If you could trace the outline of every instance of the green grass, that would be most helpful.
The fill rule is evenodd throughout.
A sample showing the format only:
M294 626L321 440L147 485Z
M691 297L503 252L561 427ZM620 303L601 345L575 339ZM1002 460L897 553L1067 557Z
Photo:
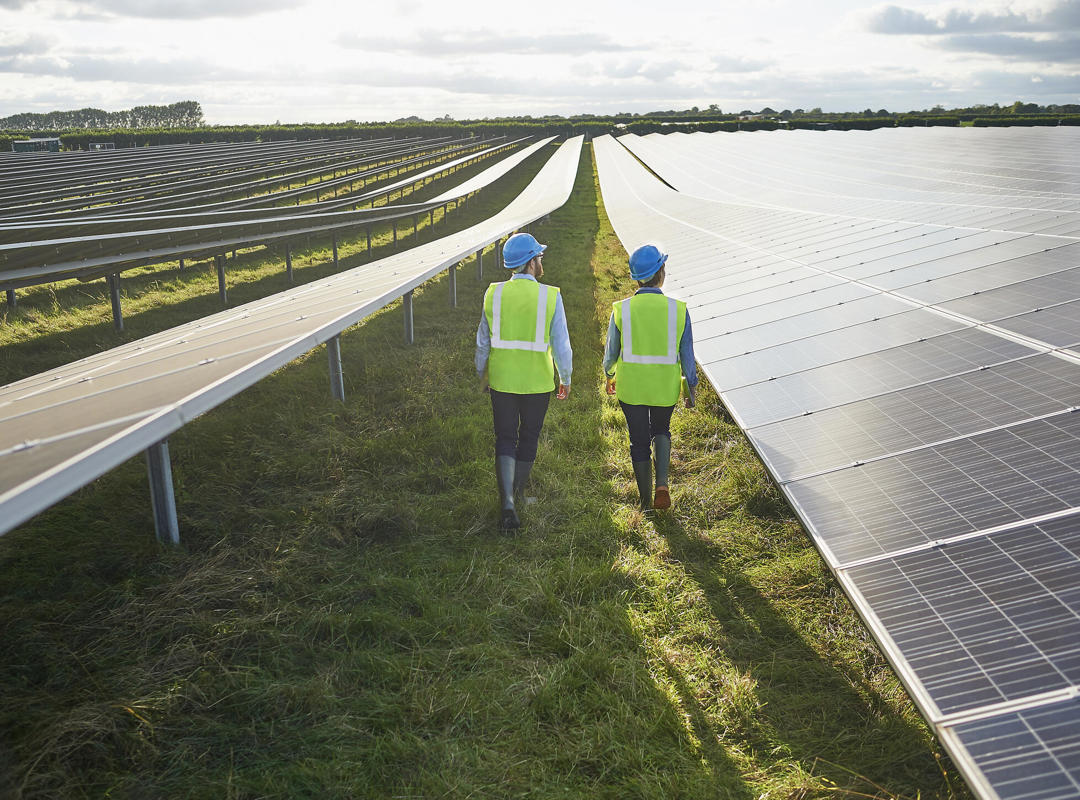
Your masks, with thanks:
M600 385L600 358L610 302L628 291L624 255L603 214L587 150L569 203L533 232L548 245L546 280L562 287L576 358L571 399L551 404L534 473L537 504L524 509L525 530L511 538L497 532L491 414L472 367L473 338L484 288L470 262L458 275L459 309L448 308L445 280L432 281L416 294L416 345L402 343L400 310L392 307L342 337L347 402L330 401L325 353L321 348L183 429L170 439L183 546L167 552L154 545L143 465L136 459L0 540L0 679L5 699L0 711L0 797L131 798L649 798L968 797L961 784L739 432L707 390L695 411L679 410L674 417L673 512L653 516L637 512L624 423ZM487 203L512 196L529 177L529 169L505 178ZM165 317L172 303L162 300L142 316ZM492 211L471 203L459 219Z

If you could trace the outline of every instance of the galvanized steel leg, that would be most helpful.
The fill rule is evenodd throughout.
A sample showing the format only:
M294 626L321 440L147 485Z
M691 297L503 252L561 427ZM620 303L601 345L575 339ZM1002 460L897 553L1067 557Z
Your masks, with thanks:
M483 248L477 251L476 261L477 263L477 278L479 282L483 280Z
M291 249L287 244L285 247L285 260L287 279L290 285L294 285L294 274L291 253Z
M147 449L146 455L156 538L160 543L175 545L179 544L178 524L167 440L163 440Z
M227 296L225 276L225 255L219 255L215 257L216 263L218 282L219 296L223 305L227 303Z
M397 241L398 241L397 236L397 219L393 220L392 219L393 238L393 242L394 248L396 251Z
M185 268L185 260L182 258L180 258L178 264L178 268L179 272L183 272Z
M497 268L503 266L502 253L502 242L498 240L495 244L496 266Z
M107 282L110 294L114 327L118 333L124 331L124 325L120 300L120 277L119 273L112 273L107 276Z
M413 291L411 290L404 294L403 299L404 323L405 341L409 344L414 343Z
M9 310L13 311L16 309L17 305L16 291L13 289L7 289L6 292L7 303Z
M451 307L457 307L457 286L456 271L457 265L456 263L449 266L449 302Z
M338 242L336 234L332 236L333 263L335 268L339 268Z
M332 396L343 403L345 399L344 393L343 374L340 346L340 335L336 335L327 341L327 346L329 361L331 392Z
M370 260L372 246L371 241L371 229L369 225L366 229L366 251Z

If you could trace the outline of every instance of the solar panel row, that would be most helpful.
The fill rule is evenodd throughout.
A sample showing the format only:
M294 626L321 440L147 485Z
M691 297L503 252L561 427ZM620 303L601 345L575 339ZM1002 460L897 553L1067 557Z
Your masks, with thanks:
M157 444L184 424L309 351L482 248L560 207L567 199L575 179L581 144L581 136L559 146L527 188L501 212L471 227L350 270L131 343L0 388L0 533L4 533L127 459ZM501 164L490 168L489 179L498 178L508 168Z
M601 186L610 220L628 250L651 238L672 253L666 289L691 307L699 363L773 474L928 720L935 726L977 792L987 797L1075 797L1080 774L1080 729L1075 698L1080 680L1080 368L1080 175L1074 167L1080 132L1073 130L901 130L867 133L686 134L596 140ZM669 185L650 176L634 155Z

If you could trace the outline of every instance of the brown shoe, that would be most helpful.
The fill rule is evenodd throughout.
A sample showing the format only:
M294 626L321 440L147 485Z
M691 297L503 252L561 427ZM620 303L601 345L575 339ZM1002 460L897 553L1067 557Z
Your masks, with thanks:
M670 508L671 502L669 492L667 486L657 486L655 490L655 495L652 508L661 510Z

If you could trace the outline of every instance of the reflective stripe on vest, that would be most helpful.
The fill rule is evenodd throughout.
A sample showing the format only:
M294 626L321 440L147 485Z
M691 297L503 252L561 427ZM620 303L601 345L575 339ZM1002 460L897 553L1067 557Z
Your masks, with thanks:
M678 347L677 336L678 314L678 302L671 298L666 298L668 305L667 330L668 334L667 349L667 354L651 356L643 355L634 355L632 347L632 333L630 299L622 300L621 317L622 328L621 335L621 357L626 363L672 365L678 363Z
M541 285L538 293L536 326L533 340L506 340L501 338L501 306L502 292L506 283L500 283L493 288L491 344L492 348L511 350L523 350L537 352L546 352L549 347L546 337L546 323L548 296L548 287Z

